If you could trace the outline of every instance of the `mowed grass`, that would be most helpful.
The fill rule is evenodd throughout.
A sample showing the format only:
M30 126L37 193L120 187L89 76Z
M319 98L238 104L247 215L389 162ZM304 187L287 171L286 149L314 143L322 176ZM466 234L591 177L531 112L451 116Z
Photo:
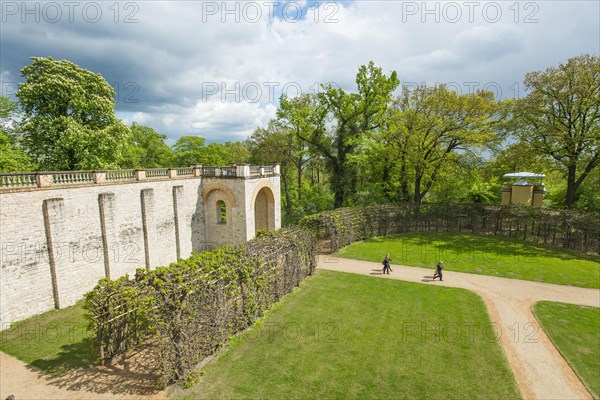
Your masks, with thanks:
M175 386L169 390L169 397L177 399L329 399L335 398L388 399L406 398L457 399L514 399L520 396L481 299L473 293L461 289L437 287L321 270L279 303L250 330L238 336L206 367L200 383L190 390Z
M439 260L444 261L446 271L456 271L557 284L593 288L600 288L600 257L544 245L539 245L507 238L450 233L408 233L375 238L354 243L341 249L337 255L343 257L369 261L381 261L386 253L390 253L392 265L397 264L429 268L433 270Z
M600 399L600 308L544 301L537 303L534 307L534 312L546 332L556 346L590 391L595 399Z
M93 364L96 354L92 346L92 334L87 329L87 322L84 316L84 312L81 302L73 306L59 310L53 310L14 324L7 330L0 332L0 350L44 371L54 376L60 375L70 370L89 366Z

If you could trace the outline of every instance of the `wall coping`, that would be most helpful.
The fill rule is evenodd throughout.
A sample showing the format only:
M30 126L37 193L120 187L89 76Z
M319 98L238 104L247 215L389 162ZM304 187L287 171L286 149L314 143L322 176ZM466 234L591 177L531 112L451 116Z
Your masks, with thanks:
M228 166L203 166L199 163L186 168L165 168L143 169L71 171L46 171L0 174L0 192L28 191L41 189L103 185L153 181L184 179L193 179L203 177L216 177L225 179L238 178L249 179L280 175L280 168L279 164L266 166L252 166L245 164L232 164Z

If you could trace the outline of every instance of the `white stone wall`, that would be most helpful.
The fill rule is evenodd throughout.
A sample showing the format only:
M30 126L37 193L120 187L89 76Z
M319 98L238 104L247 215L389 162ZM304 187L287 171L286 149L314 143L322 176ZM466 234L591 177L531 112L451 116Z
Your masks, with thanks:
M259 186L267 186L274 191L276 228L281 226L280 209L279 176L258 178L188 178L41 189L0 194L0 331L12 323L57 307L63 308L73 304L96 285L97 281L109 273L112 279L134 273L136 269L166 265L177 260L178 246L180 258L187 258L193 251L200 251L227 244L241 243L254 237L254 214L252 197ZM219 199L227 203L227 224L217 224L216 203ZM47 232L51 237L54 259L54 269L51 264ZM144 212L146 224L146 240L144 234ZM45 225L44 209L48 217ZM177 203L177 219L174 213Z

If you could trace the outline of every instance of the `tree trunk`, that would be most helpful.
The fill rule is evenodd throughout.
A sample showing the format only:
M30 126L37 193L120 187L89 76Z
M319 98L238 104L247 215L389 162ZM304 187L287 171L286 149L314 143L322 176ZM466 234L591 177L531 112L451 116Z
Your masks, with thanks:
M339 208L343 206L344 202L344 181L343 172L337 169L333 171L332 182L333 189L334 193L334 208Z
M402 201L407 203L410 199L409 200L408 180L407 173L406 158L403 154L402 158L401 177L400 175L401 186L400 190L401 190Z
M282 170L281 179L283 184L286 202L285 200L285 208L286 220L289 221L292 215L292 206L290 197L289 192L289 186L287 182L286 174Z
M568 170L567 187L566 206L568 209L572 209L574 207L576 199L576 193L577 189L576 180L576 166L577 165L573 164L568 166Z
M301 193L302 183L302 171L303 169L302 164L302 160L298 160L297 167L297 178L298 192L297 196L298 204L302 203L301 202L302 197Z

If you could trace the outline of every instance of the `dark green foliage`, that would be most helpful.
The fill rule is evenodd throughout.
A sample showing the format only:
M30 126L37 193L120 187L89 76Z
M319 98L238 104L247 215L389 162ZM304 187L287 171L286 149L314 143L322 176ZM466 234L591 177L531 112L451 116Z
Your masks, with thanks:
M115 281L103 279L95 289L86 296L86 307L91 315L91 327L96 333L101 358L105 360L124 353L152 337L156 339L158 347L156 364L160 366L162 385L177 382L191 383L195 380L194 369L201 360L212 353L232 335L248 327L278 300L298 285L307 276L313 274L316 266L316 238L307 230L287 229L276 232L265 232L255 239L239 246L222 248L197 254L166 267L159 267L154 270L138 270L133 281L125 277Z

